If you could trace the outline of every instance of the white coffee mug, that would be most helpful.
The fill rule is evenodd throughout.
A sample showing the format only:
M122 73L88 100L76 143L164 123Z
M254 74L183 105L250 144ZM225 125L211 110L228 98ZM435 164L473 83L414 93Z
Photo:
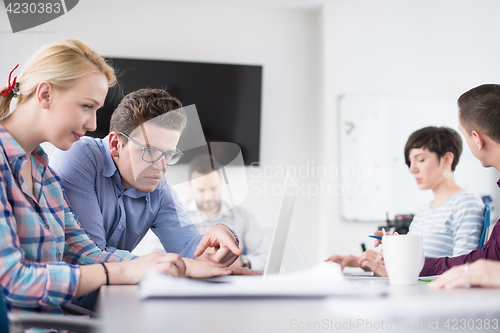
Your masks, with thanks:
M424 258L422 236L418 235L386 235L382 238L384 262L391 285L406 285L417 284L420 271L423 267L425 256Z

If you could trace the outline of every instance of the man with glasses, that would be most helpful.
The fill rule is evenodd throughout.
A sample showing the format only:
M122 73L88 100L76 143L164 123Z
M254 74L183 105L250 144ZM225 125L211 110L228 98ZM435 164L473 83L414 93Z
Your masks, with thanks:
M179 161L183 154L180 150L176 148L175 151L163 151L159 149L150 147L147 138L146 132L142 123L141 127L147 146L142 145L125 134L121 132L117 133L122 135L135 144L141 148L143 152L142 157L143 161L150 163L155 163L162 158L166 158L164 162L167 166L174 165Z
M180 136L186 125L186 116L179 101L161 89L142 89L126 95L111 117L109 135L102 140L84 136L67 151L56 150L51 157L50 163L59 175L71 206L80 222L100 248L110 251L118 249L132 251L150 228L157 235L166 251L180 254L186 261L188 276L204 276L239 273L238 268L225 269L241 255L236 234L224 225L214 226L202 237L183 210L176 193L168 184L164 176L169 166L177 163L182 156L182 152L176 148ZM190 260L201 256L208 247L216 249L203 254L203 262Z

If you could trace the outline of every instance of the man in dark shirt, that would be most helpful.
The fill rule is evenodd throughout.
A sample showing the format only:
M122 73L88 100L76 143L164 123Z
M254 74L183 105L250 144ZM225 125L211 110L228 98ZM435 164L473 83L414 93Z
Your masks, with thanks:
M479 160L484 167L493 167L500 171L500 85L492 84L486 84L472 89L461 96L458 100L459 111L458 113L459 129L465 137L467 144L471 150L472 154ZM442 274L451 267L473 262L479 259L483 259L500 260L500 223L496 223L489 240L481 250L475 250L466 255L454 257L426 258L425 263L420 275L425 276ZM500 186L500 180L496 183Z
M500 85L494 84L485 84L472 89L461 96L458 101L459 110L458 117L460 130L463 134L472 153L481 163L485 167L493 167L500 171ZM454 266L464 265L451 270L433 283L433 287L456 287L464 284L487 286L500 286L500 263L496 262L500 260L500 223L497 222L488 241L481 250L475 250L466 255L449 258L426 258L425 263L420 275L424 276L441 274ZM500 180L496 183L500 188ZM473 262L477 262L469 266Z

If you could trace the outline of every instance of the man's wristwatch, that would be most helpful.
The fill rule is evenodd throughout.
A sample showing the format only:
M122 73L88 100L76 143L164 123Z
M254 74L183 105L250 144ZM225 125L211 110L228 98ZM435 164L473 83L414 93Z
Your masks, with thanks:
M227 227L234 237L235 239L236 245L239 246L240 242L238 236L235 231L230 228L226 225L221 223L217 223L226 227Z
M240 243L238 236L235 231L228 227L228 228L235 238L236 244L238 247Z

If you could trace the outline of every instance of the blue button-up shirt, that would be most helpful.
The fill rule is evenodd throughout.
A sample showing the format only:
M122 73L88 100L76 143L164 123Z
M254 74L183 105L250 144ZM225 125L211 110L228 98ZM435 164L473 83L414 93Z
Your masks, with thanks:
M175 191L168 185L165 176L153 192L143 192L135 188L125 189L122 184L120 175L115 165L109 150L108 137L101 139L82 137L79 141L73 144L70 150L66 151L54 150L49 163L59 175L71 206L80 222L100 248L110 251L118 249L132 251L150 228L158 237L167 252L177 253L184 257L193 258L196 247L201 240L201 236L184 211Z

